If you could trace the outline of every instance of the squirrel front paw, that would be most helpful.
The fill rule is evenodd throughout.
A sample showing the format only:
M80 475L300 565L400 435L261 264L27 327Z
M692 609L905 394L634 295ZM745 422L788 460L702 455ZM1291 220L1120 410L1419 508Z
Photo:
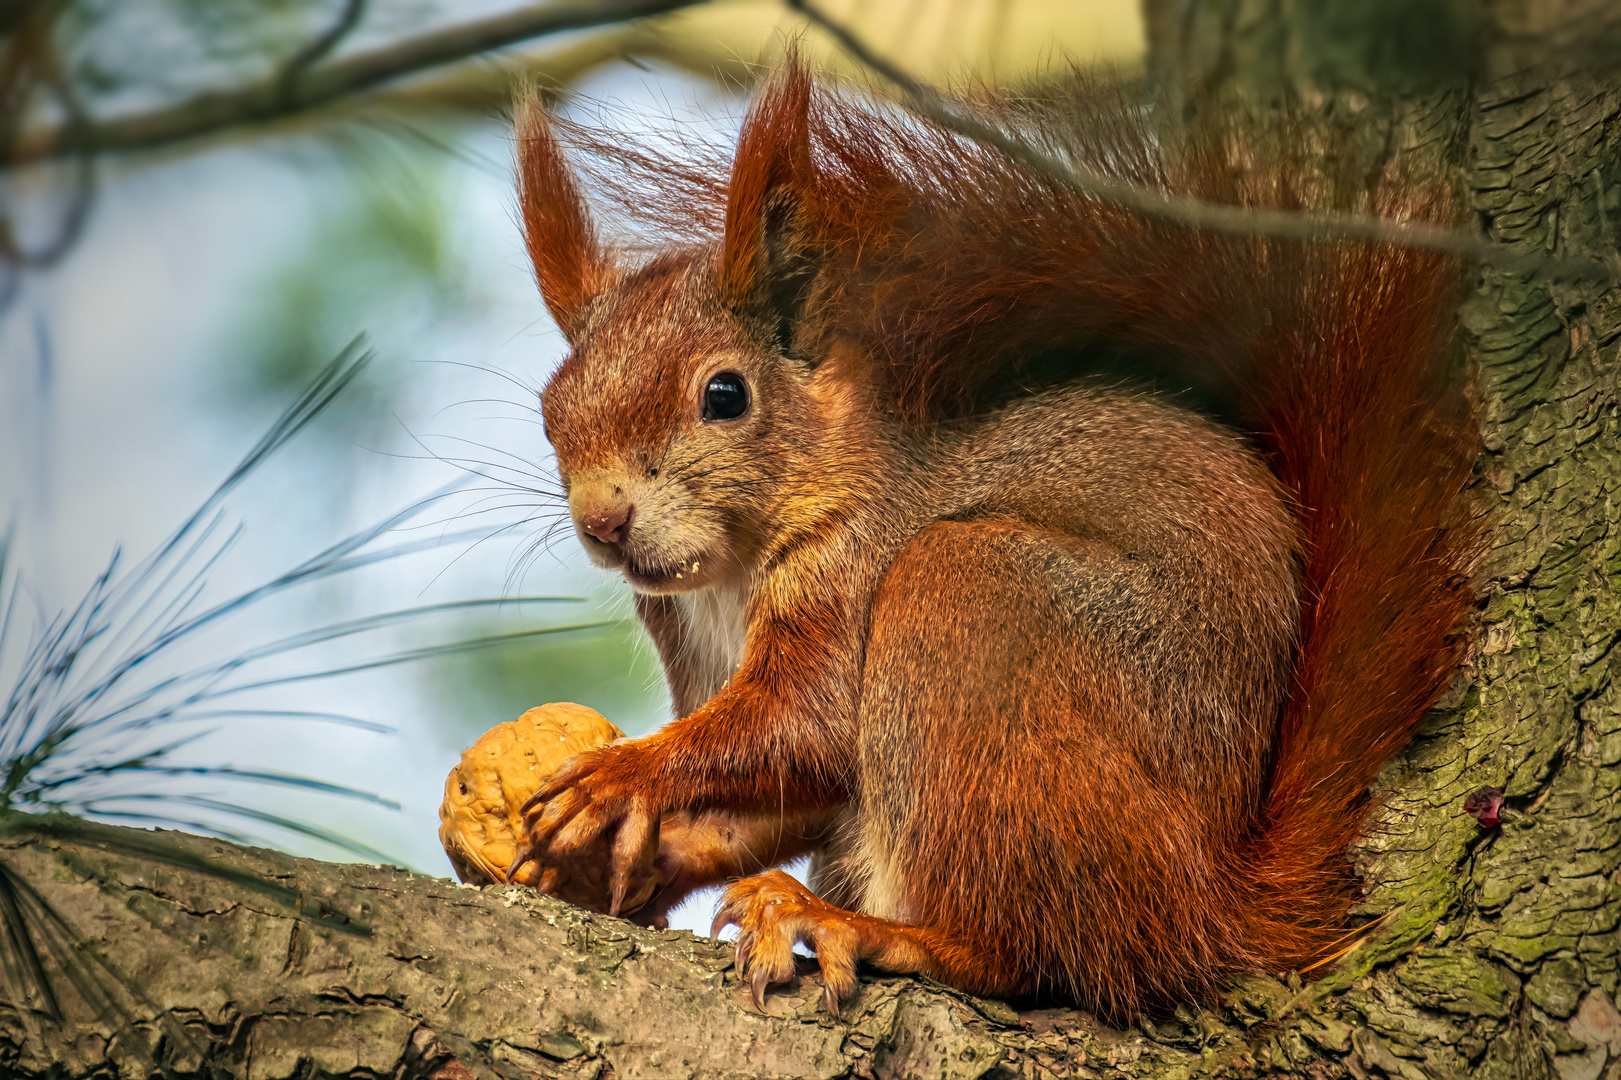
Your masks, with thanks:
M789 981L795 970L793 946L800 942L814 949L822 974L824 1005L831 1014L838 1015L840 1002L855 992L859 937L854 922L862 917L842 910L816 897L805 886L781 870L772 870L737 882L727 889L710 931L713 938L727 925L737 925L735 968L749 989L756 1008L764 1012L764 995L768 986Z
M514 864L514 871L529 861L552 866L606 843L610 867L609 914L619 915L632 884L651 876L659 844L659 820L664 807L647 775L650 763L646 740L625 740L605 748L580 754L523 805L527 845ZM547 892L544 872L539 887Z

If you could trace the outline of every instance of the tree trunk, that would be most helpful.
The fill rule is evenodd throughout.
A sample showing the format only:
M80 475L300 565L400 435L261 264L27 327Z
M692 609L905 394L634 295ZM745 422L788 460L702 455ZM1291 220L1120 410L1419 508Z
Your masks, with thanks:
M1312 985L1258 974L1240 980L1219 1004L1116 1033L1064 1009L1022 1013L912 979L868 978L837 1021L818 1011L818 988L806 979L753 1012L730 967L729 949L684 933L644 931L513 888L467 889L389 869L322 864L195 838L181 841L228 863L273 875L375 927L370 937L330 930L215 879L116 852L116 845L7 841L4 856L135 991L112 990L123 1018L100 1016L85 1003L95 992L64 995L61 1024L0 1000L0 1072L21 1076L144 1075L155 1066L175 1075L526 1077L1300 1075L1316 1076L1621 1078L1621 1017L1614 1004L1621 967L1621 696L1612 677L1613 647L1621 633L1621 441L1617 441L1621 298L1615 277L1561 280L1542 269L1482 270L1464 313L1484 424L1481 488L1499 523L1487 570L1493 582L1479 645L1452 699L1381 781L1385 800L1359 857L1371 885L1364 912L1385 917L1330 973ZM1621 201L1621 77L1548 51L1550 41L1597 56L1607 4L1573 0L1550 15L1546 5L1356 2L1349 0L1148 0L1152 67L1201 88L1200 101L1260 89L1340 119L1363 134L1370 161L1403 144L1431 143L1454 155L1479 224L1490 238L1524 252L1616 257ZM1464 813L1465 798L1487 785L1506 791L1504 824L1488 830ZM1385 24L1394 9L1405 15L1398 35Z
M1196 87L1206 99L1259 91L1358 128L1371 156L1424 142L1453 155L1474 221L1490 239L1527 254L1599 257L1613 269L1609 277L1566 280L1544 270L1484 269L1463 312L1483 420L1482 490L1497 523L1483 633L1455 697L1383 779L1386 801L1362 855L1371 889L1365 911L1389 914L1373 938L1318 984L1314 1001L1264 1037L1257 1055L1258 1070L1361 1075L1596 1078L1621 1076L1621 1019L1616 1008L1621 900L1621 696L1613 677L1613 648L1621 632L1621 454L1617 417L1621 345L1621 260L1616 259L1621 210L1621 78L1617 12L1604 0L1520 4L1490 0L1473 10L1455 0L1148 0L1154 68L1173 85ZM1505 790L1508 810L1501 828L1486 831L1462 810L1468 794L1488 785Z

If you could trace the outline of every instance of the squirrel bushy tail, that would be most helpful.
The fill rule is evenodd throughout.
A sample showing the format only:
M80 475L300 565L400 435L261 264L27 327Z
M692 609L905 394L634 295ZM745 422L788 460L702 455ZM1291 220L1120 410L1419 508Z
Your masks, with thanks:
M1484 521L1463 493L1478 451L1478 425L1453 369L1458 269L1436 254L1378 244L1319 244L1298 255L1300 277L1272 287L1297 293L1276 331L1262 336L1253 353L1255 395L1245 403L1249 424L1295 502L1305 543L1300 634L1293 687L1279 722L1269 788L1258 821L1240 850L1252 904L1248 936L1261 962L1273 970L1312 963L1344 932L1346 910L1356 895L1345 852L1366 826L1371 781L1407 743L1456 672L1468 640L1463 632L1479 594L1474 572L1484 537Z
M872 403L901 431L949 425L983 412L1030 382L1073 376L1096 357L1124 357L1171 389L1193 386L1254 440L1292 500L1303 540L1299 631L1291 692L1277 723L1269 781L1249 819L1218 840L1225 896L1171 896L1198 878L1137 883L1162 912L1201 912L1186 955L1159 955L1117 995L1092 993L1118 1009L1206 988L1237 967L1300 967L1324 956L1341 934L1358 889L1345 852L1367 823L1370 781L1403 748L1454 674L1464 649L1485 528L1465 496L1479 435L1458 371L1454 332L1461 267L1444 255L1384 243L1296 240L1204 230L1118 208L910 114L823 87L791 61L755 101L727 181L696 168L685 152L668 160L585 137L590 149L624 171L619 202L684 236L704 221L762 221L770 237L751 246L728 234L723 251L762 251L760 258L717 267L732 295L775 289L758 308L780 312L789 355L859 357ZM1354 209L1398 220L1450 221L1454 211L1445 184L1406 173L1413 163L1395 159L1372 171L1293 123L1207 120L1209 130L1161 130L1116 88L1078 76L1053 81L1039 96L960 103L1087 171L1114 181L1235 206L1287 210ZM726 215L727 202L758 212ZM612 168L594 174L611 189Z

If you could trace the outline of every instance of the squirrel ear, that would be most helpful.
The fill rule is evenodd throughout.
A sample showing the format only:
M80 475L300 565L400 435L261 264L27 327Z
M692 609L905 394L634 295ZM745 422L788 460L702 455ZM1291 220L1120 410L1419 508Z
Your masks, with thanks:
M515 109L519 192L526 244L544 300L565 337L572 343L582 327L584 307L610 283L610 271L587 207L536 94L530 93L519 100Z
M736 305L759 312L774 322L786 344L787 324L796 314L804 289L814 275L812 197L814 179L810 153L810 107L813 80L792 52L751 108L741 131L730 179L721 254L720 279L725 296Z

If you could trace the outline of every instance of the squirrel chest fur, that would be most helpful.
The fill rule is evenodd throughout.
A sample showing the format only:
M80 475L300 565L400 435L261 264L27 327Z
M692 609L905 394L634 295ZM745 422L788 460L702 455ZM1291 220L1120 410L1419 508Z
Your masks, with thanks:
M545 299L573 349L541 399L579 539L595 562L622 572L665 666L678 718L656 734L581 756L530 803L529 857L608 845L615 909L652 851L667 885L643 914L655 918L696 887L733 878L716 921L739 925L738 964L757 996L791 975L796 941L816 949L830 1008L853 990L857 964L924 973L978 993L1061 995L1116 1019L1208 991L1235 969L1305 964L1339 934L1356 885L1342 856L1365 814L1369 779L1405 741L1456 665L1478 539L1459 496L1472 454L1471 416L1445 382L1454 271L1441 257L1371 245L1312 245L1204 235L1115 211L927 125L815 87L791 64L755 102L726 182L703 185L677 167L652 178L714 202L715 238L628 263L603 246L543 112L528 104L518 122L526 237ZM1252 187L1235 186L1229 142L1183 140L1185 159L1165 160L1159 139L1092 101L1039 128L1073 138L1068 151L1145 183L1243 203L1296 197L1286 160ZM1240 433L1153 394L1072 375L1007 394L1035 357L1125 344L1227 380ZM658 834L670 812L719 823L702 846ZM1375 192L1388 214L1438 212L1434 192ZM809 887L770 866L813 854Z

